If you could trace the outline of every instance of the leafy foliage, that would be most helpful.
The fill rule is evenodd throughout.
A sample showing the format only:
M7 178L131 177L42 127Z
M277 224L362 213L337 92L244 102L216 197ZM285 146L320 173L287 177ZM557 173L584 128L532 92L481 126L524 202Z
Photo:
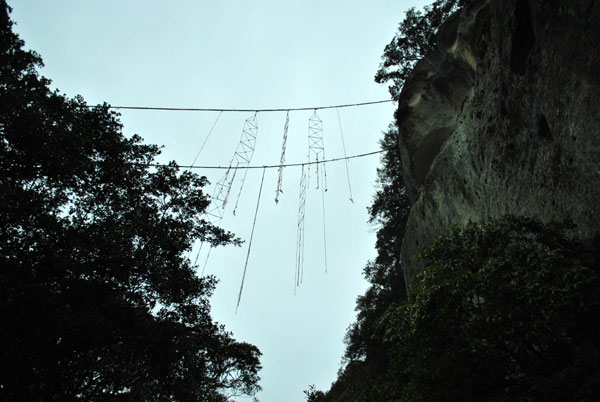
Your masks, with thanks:
M370 217L370 223L378 226L376 248L379 254L375 260L368 263L364 270L365 277L371 284L364 295L358 297L356 309L357 313L357 321L349 328L346 338L347 347L345 357L347 361L363 359L368 355L372 358L384 351L378 350L381 342L373 338L374 328L376 321L392 302L402 300L406 297L404 280L399 260L400 249L405 225L408 217L409 203L402 177L401 163L399 158L398 135L397 129L392 124L380 142L381 148L385 150L381 161L382 167L377 169L378 179L378 190L375 195L373 203L369 209Z
M317 401L325 395L322 391L317 390L315 386L314 385L310 385L307 390L303 391L306 396L307 400L307 402L313 402Z
M390 308L380 324L386 331L386 341L393 351L391 377L402 378L393 397L403 401L491 401L508 400L531 401L594 401L600 390L600 328L596 320L600 313L600 296L597 291L600 284L598 250L592 250L583 243L569 235L569 226L554 224L546 225L529 218L507 217L481 225L471 224L441 237L421 253L425 265L408 303Z
M105 105L89 108L81 97L70 99L48 89L49 81L36 73L42 62L38 54L23 49L23 43L12 31L9 8L3 0L0 4L0 306L3 328L0 332L0 400L23 401L222 401L233 395L253 394L258 390L259 350L252 345L235 341L225 329L212 321L208 299L215 285L214 277L196 277L195 268L185 256L198 237L215 245L240 244L235 236L202 220L202 214L209 202L201 190L207 180L189 172L180 173L175 163L154 169L151 164L160 151L155 145L142 145L140 137L124 138L117 115Z
M398 143L398 131L392 124L379 144L385 151L382 157L382 167L378 169L378 189L372 205L369 209L371 223L378 226L376 247L379 255L365 267L364 274L370 284L364 295L357 297L357 319L348 329L345 340L346 348L343 367L338 374L338 378L326 395L315 397L314 401L366 401L387 400L387 383L381 381L390 363L390 353L388 345L384 343L384 332L379 329L378 322L387 310L390 304L404 302L406 298L406 288L399 259L401 243L410 205L403 182Z
M370 364L370 359L349 362L329 392L317 401L507 401L595 401L600 390L600 326L597 319L600 315L600 248L588 246L571 234L571 226L563 224L544 224L530 218L508 216L482 224L470 224L464 228L455 228L448 234L440 237L420 253L426 267L416 278L407 301L392 303L378 321L374 332L389 355L385 367Z
M404 83L409 76L416 63L435 47L437 30L451 14L466 4L470 0L436 0L431 5L424 7L423 11L412 8L407 11L404 19L399 25L397 34L385 48L382 58L383 60L375 76L375 81L379 83L391 82L389 89L392 98L398 99Z

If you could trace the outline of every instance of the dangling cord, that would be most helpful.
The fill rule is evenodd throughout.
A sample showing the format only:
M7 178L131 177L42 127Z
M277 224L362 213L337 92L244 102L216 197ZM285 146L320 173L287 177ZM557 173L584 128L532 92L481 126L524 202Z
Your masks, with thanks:
M204 276L204 275L207 265L211 252L213 248L211 245L208 252L204 263L202 272L202 276Z
M196 265L199 258L200 253L203 245L204 243L205 242L201 241L194 261L194 266Z
M296 294L296 289L302 283L304 255L304 232L305 216L306 194L308 176L304 165L302 165L302 170L300 182L298 219L297 232L296 264L294 279L294 294Z
M254 232L259 208L262 191L266 168L263 168L263 172L257 201L253 224L249 241L246 260L245 263L242 280L236 306L236 315L240 304L243 289L244 285L247 268L251 249Z
M352 193L350 177L349 172L349 162L347 158L345 144L344 138L339 110L340 109L336 109L339 125L340 129L340 133L342 142L344 155L346 166L347 179L349 191L350 198L349 198L352 203L354 203Z
M328 271L327 256L327 244L326 237L327 239L326 232L326 223L325 202L325 193L327 190L324 186L322 189L322 203L323 225L323 235L324 253L325 271L326 275Z
M201 146L200 149L196 155L191 165L193 166L196 162L202 151L213 131L223 111L220 111L209 132Z

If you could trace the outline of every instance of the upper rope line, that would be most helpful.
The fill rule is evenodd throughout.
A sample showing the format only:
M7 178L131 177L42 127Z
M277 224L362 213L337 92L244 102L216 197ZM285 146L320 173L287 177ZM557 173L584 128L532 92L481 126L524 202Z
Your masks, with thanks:
M302 111L316 110L333 109L356 107L393 102L396 100L391 99L385 100L347 104L324 106L308 107L286 108L245 109L229 108L191 108L169 107L134 106L108 106L108 108L118 110L138 110L161 111L201 112L279 112ZM101 105L88 105L89 109Z

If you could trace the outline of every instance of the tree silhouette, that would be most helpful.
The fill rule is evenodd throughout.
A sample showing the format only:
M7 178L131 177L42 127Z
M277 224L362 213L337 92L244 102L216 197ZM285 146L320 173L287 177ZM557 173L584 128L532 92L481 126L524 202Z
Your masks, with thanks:
M199 278L186 255L197 238L215 245L240 244L231 233L208 224L201 216L209 201L202 191L206 178L180 171L174 162L162 167L151 167L160 148L142 143L140 137L124 138L118 116L105 105L89 108L81 97L71 99L48 88L50 81L36 73L42 62L38 54L23 49L23 42L13 33L7 3L0 1L0 318L4 321L0 333L0 401L222 401L232 395L253 394L258 390L259 350L252 345L238 342L210 317L209 297L217 281L212 277Z
M398 99L404 83L412 71L416 63L435 47L437 30L448 18L451 14L472 0L436 0L431 5L424 7L423 11L411 8L407 11L405 17L398 27L398 31L392 40L386 47L382 56L383 60L375 76L375 81L379 83L391 82L389 89L390 93L394 99Z

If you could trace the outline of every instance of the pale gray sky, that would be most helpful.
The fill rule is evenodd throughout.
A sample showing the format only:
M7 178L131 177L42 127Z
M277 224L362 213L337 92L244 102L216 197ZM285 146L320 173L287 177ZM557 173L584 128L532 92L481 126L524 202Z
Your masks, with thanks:
M387 88L372 81L385 46L391 39L407 8L430 3L422 0L328 1L201 1L116 0L94 1L68 0L10 0L17 31L27 46L41 54L46 65L42 73L53 81L53 86L70 96L80 94L91 104L106 102L115 105L260 109L323 106L389 99ZM310 383L327 390L336 377L344 347L342 341L347 326L355 320L355 299L368 285L361 276L365 263L374 257L375 229L367 224L367 208L373 197L378 155L350 161L349 168L354 204L350 203L344 162L327 164L328 191L325 195L328 271L325 275L321 196L311 179L306 208L304 282L294 295L294 282L300 168L290 167L283 172L283 193L277 206L274 201L278 170L267 170L241 304L236 315L235 308L248 245L213 250L206 270L221 280L212 299L213 317L233 332L237 340L251 342L262 350L262 392L256 396L263 402L293 402L305 400L302 392ZM165 146L161 161L175 160L182 165L191 163L219 113L136 111L121 111L125 135L139 134L148 142ZM378 150L378 141L392 119L394 103L339 109L347 156ZM227 166L238 143L244 122L252 113L223 113L196 164ZM286 113L258 113L258 139L252 165L278 164ZM249 240L262 170L250 170L235 217L228 208L222 226ZM291 112L286 159L287 163L306 162L309 111ZM336 110L318 111L323 121L325 151L328 158L344 156ZM215 185L224 171L201 170Z

